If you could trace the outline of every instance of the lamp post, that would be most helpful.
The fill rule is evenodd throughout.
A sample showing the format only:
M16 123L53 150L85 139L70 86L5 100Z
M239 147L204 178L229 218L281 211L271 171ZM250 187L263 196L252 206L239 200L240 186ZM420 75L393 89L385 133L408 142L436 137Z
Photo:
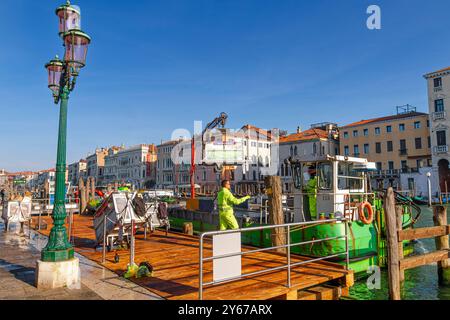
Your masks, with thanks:
M431 182L431 172L427 172L426 177L427 175L427 179L428 195L428 206L431 207L432 205L432 199Z
M66 215L65 200L66 147L67 125L67 114L68 102L70 93L74 90L76 81L80 71L85 65L88 45L92 42L88 35L81 31L81 14L79 8L71 5L68 0L67 3L61 6L56 9L56 14L59 18L59 34L62 39L65 50L64 59L62 60L57 56L45 66L48 71L48 87L52 91L55 104L60 103L59 128L58 137L56 171L55 194L54 206L52 214L53 224L54 225L50 232L48 244L42 251L40 259L44 262L59 262L73 259L74 255L74 250L68 239L65 224Z

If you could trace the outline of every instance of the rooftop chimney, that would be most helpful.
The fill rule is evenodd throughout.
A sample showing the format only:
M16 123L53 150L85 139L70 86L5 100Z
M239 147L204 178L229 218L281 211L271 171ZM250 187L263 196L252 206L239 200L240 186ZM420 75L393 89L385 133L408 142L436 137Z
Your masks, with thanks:
M302 131L300 126L298 126L297 129L297 133L301 133Z

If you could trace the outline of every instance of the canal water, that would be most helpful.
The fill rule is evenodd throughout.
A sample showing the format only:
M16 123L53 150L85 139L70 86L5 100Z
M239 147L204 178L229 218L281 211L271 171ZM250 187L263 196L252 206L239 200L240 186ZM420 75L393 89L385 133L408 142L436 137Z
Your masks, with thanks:
M442 287L438 286L437 268L436 264L420 267L405 271L405 282L402 288L402 299L407 300L450 300L450 287ZM388 299L388 279L387 270L382 269L381 274L380 289L369 289L367 283L367 279L356 282L350 291L351 297L361 300L384 300ZM415 242L415 253L419 254L434 251L435 247L434 239L422 239ZM432 209L422 205L422 214L415 227L426 227L433 226L433 218ZM450 218L450 213L448 217Z

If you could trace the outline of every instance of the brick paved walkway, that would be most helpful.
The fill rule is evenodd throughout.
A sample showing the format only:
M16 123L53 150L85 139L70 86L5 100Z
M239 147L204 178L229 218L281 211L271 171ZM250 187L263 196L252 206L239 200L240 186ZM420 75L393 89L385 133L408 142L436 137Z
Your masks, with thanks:
M114 273L91 261L79 255L75 255L80 259L81 278L82 282L80 288L65 288L50 290L38 290L34 285L36 259L40 259L40 250L47 244L47 238L32 230L30 234L26 227L24 236L19 234L19 226L10 225L10 232L5 232L2 219L0 219L0 300L123 300L150 300L161 299L160 297L126 279L119 277Z

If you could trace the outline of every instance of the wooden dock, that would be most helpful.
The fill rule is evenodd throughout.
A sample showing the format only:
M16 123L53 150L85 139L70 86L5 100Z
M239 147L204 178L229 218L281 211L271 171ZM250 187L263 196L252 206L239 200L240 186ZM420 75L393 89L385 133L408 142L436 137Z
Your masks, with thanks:
M321 261L293 267L291 271L291 288L286 288L287 278L287 270L277 271L218 285L205 287L203 293L203 300L253 300L286 299L292 300L305 299L335 299L348 294L348 288L353 285L353 272L345 270L343 266L337 264ZM164 231L157 231L149 235L145 241L143 234L137 234L135 244L135 260L137 264L147 260L154 268L153 277L135 279L131 280L165 299L173 299L194 300L198 299L199 283L199 237L170 232L167 236ZM96 244L92 217L74 215L73 233L76 252L100 264L102 260L102 249L95 249ZM286 264L286 256L273 252L259 252L242 256L242 272L247 273L279 266ZM114 263L115 252L107 252L105 267L120 275L124 273L129 262L129 250L124 250L117 251L120 257L120 263ZM204 282L212 281L212 262L204 262ZM212 245L208 240L204 245L204 257L212 256ZM49 227L40 232L48 236L51 228L51 217L44 217ZM291 258L292 263L307 259L293 254Z

